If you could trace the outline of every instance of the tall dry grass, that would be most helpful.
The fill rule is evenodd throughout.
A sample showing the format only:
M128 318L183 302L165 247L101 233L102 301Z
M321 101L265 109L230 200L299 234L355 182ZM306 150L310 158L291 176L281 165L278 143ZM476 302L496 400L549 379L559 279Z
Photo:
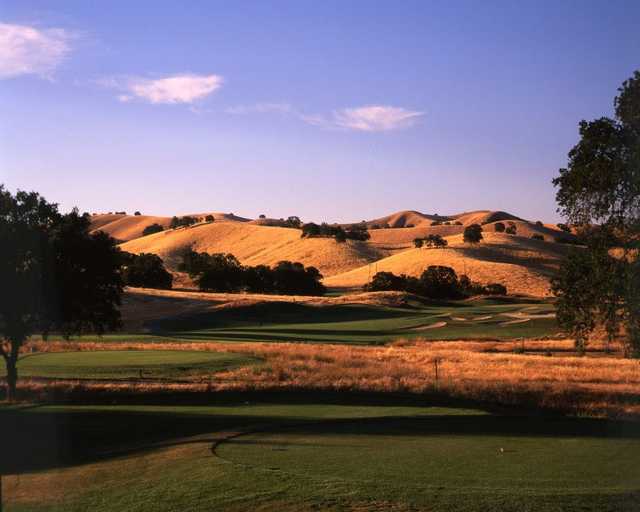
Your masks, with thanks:
M243 367L211 376L202 376L189 383L51 381L23 380L19 386L23 398L40 400L65 399L86 399L95 396L169 395L175 393L195 394L222 391L326 391L402 393L475 401L500 405L543 409L579 415L640 418L640 365L638 361L601 353L585 357L577 357L571 353L571 342L567 340L525 341L525 350L538 351L518 355L512 351L521 348L523 342L399 342L383 347L271 343L116 343L33 342L24 346L27 351L99 350L193 350L234 352L253 355L264 360L263 365ZM435 370L437 361L438 379Z

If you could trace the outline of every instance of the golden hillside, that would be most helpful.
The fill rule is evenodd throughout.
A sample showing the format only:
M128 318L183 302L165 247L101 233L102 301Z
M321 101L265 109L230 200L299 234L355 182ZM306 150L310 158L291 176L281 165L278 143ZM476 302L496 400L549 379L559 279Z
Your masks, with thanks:
M558 264L561 257L569 248L565 245L549 242L545 242L522 237L484 231L484 240L479 244L464 244L461 234L448 237L449 247L445 249L408 249L368 265L324 279L325 285L338 288L360 288L377 272L383 271L418 276L430 265L444 265L452 267L459 275L466 274L473 280L483 283L495 282L504 284L510 293L544 296L550 295L549 280Z
M160 224L166 230L169 226L171 221L171 217L160 216L138 215L98 214L91 217L91 228L94 232L100 230L107 233L119 241L127 241L142 237L143 230L148 226L155 223ZM231 213L207 212L187 215L199 218L203 218L208 215L213 215L215 221L231 222L246 222L250 219L241 218Z
M190 247L199 252L217 253L221 252L232 253L245 265L273 265L282 260L296 261L308 266L316 266L324 276L330 276L350 270L374 261L382 256L376 249L363 242L349 241L345 243L338 243L332 239L322 238L300 239L300 230L288 228L263 226L238 222L215 222L210 224L205 224L165 231L130 241L121 245L122 250L134 253L149 252L158 254L170 268L175 269L180 260L181 252Z

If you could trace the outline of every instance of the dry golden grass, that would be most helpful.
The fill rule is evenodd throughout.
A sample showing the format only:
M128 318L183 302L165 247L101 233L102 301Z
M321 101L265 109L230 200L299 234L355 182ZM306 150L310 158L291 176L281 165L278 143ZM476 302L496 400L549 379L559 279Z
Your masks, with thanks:
M95 231L104 231L116 239L122 241L126 241L141 237L144 229L148 226L155 223L160 224L163 228L167 229L172 218L165 217L142 215L138 216L122 215L96 215L91 218L91 229Z
M195 251L214 253L222 252L234 254L244 265L273 265L282 260L296 261L308 266L316 266L324 276L328 276L344 272L363 265L380 257L377 251L366 243L350 241L338 244L334 239L320 238L302 239L300 230L290 228L274 227L235 222L214 222L214 223L167 231L130 241L122 245L122 249L133 253L148 252L158 254L170 268L175 268L179 262L181 252L186 248L192 247Z
M471 279L482 283L497 282L505 285L510 293L538 296L550 296L549 280L567 249L566 245L539 241L521 237L492 232L485 232L483 241L479 244L465 244L462 240L462 235L447 237L450 246L444 249L409 249L354 270L325 279L325 285L340 288L349 288L362 287L377 272L383 271L418 276L430 265L444 265L452 267L459 274L467 274Z
M27 399L84 399L95 396L169 395L173 393L195 394L216 391L284 391L289 390L406 393L470 400L506 406L541 408L565 413L598 416L640 418L640 366L637 360L627 360L613 355L601 354L597 357L576 357L571 354L571 342L567 340L525 341L526 354L513 353L523 342L500 343L472 342L409 342L401 340L386 347L356 347L352 346L272 343L196 343L186 344L164 343L106 343L34 342L25 346L25 350L59 351L66 350L197 350L239 352L262 358L264 365L241 368L220 374L210 380L178 384L127 382L114 383L65 381L50 382L20 381L20 392ZM439 380L435 381L435 364L438 360ZM541 355L546 351L552 352L554 356Z

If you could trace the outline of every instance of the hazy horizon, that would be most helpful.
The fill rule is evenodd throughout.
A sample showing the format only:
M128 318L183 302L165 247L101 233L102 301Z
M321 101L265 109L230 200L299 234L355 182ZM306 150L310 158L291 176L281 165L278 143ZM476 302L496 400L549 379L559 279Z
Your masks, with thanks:
M410 209L443 215L483 209L502 210L530 220L559 221L551 180L567 162L567 153L578 140L578 121L610 115L616 89L638 66L640 4L629 2L545 2L477 4L473 2L409 2L397 4L279 2L274 5L195 2L185 5L151 2L93 4L72 1L59 3L24 1L5 4L0 14L0 106L0 181L10 189L36 190L66 211L74 206L89 212L124 211L166 216L202 211L230 212L250 218L300 216L304 221L355 222Z

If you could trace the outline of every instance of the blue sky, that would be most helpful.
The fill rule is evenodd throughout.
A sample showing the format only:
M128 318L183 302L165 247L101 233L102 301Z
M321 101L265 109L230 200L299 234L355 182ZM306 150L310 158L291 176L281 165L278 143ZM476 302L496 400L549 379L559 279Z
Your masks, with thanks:
M353 221L378 217L404 208L443 214L476 209L502 209L531 219L558 220L551 181L577 138L578 121L612 114L612 100L620 83L640 67L640 3L636 1L494 2L160 2L35 2L24 0L3 3L0 13L0 181L11 189L37 190L66 210L76 205L83 211L137 210L158 215L220 210L250 217L299 215L303 220Z

